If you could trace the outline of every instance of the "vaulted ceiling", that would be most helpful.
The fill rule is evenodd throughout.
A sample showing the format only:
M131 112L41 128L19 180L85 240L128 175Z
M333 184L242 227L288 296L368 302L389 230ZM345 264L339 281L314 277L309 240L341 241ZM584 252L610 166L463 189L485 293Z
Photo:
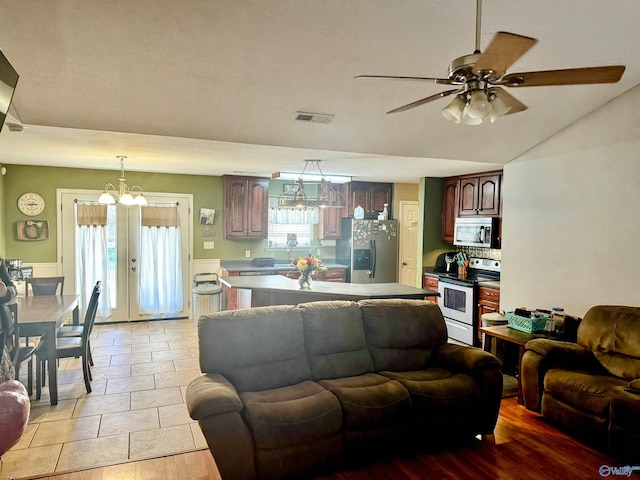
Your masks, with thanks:
M388 110L451 87L427 83L361 80L352 78L360 74L446 77L448 65L454 58L473 52L475 41L475 0L113 0L25 0L0 2L0 48L20 74L10 122L25 125L21 134L4 127L0 136L0 163L118 169L117 155L127 155L126 170L219 175L234 173L269 175L276 170L301 170L304 159L321 158L324 172L348 174L364 180L415 182L421 176L444 176L496 169L640 82L640 3L636 0L543 0L483 1L481 48L486 47L496 31L507 31L537 38L540 42L508 70L514 72L620 64L627 65L621 81L616 84L521 88L509 90L529 109L480 126L455 125L444 119L439 112L450 101L443 99L402 113L386 114ZM334 115L329 124L294 121L296 110Z

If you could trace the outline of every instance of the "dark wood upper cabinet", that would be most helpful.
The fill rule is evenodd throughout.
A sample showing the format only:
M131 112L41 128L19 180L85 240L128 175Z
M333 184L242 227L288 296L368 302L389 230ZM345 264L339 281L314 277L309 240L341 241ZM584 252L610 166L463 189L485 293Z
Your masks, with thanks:
M501 196L500 191L502 174L492 174L488 175L470 176L461 177L459 181L459 206L457 216L461 217L468 216L496 216L500 215L500 200Z
M343 189L347 202L347 207L345 212L343 212L343 216L348 217L353 216L354 208L360 205L364 210L364 218L378 219L378 213L382 211L385 203L388 204L387 210L389 214L388 218L392 220L392 197L393 185L389 183L361 182L351 182L344 185Z
M224 200L224 238L267 238L268 234L268 183L269 179L257 177L225 176L223 178Z
M442 242L453 244L454 230L455 219L457 215L458 197L458 191L460 180L457 178L446 178L443 183L442 223Z
M501 172L489 172L491 173L444 178L443 183L442 224L442 233L441 237L443 242L452 244L454 239L455 217L482 216L501 216L502 210L502 184L503 176Z
M341 208L319 208L319 222L317 226L317 235L319 239L340 239L341 231L341 220L343 209ZM336 201L340 200L338 193L334 190L330 190L329 195L329 201Z

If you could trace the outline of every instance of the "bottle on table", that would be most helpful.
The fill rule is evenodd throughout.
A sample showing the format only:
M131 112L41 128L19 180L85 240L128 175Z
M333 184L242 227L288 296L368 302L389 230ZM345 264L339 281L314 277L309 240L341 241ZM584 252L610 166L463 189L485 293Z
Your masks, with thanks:
M554 333L559 334L564 333L565 325L565 313L564 308L560 307L552 307L552 315L551 317L553 321L554 325Z

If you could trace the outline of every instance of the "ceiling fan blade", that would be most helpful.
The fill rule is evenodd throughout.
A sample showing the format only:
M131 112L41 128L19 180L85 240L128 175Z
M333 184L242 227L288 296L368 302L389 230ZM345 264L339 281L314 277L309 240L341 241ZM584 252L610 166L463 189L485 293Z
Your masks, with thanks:
M528 107L513 96L504 89L499 87L492 88L496 91L497 96L510 108L506 115L520 112L526 110Z
M473 69L474 73L490 70L500 75L504 74L510 66L514 63L532 47L537 43L536 39L507 32L497 32L488 46L480 55Z
M454 89L441 92L424 98L403 106L397 108L387 112L388 113L395 113L405 111L422 105L441 98L448 96L452 94L461 92L463 89Z
M424 81L437 84L462 84L462 82L456 81L451 79L447 79L426 77L400 76L371 75L359 75L354 77L356 79L382 79L399 80L420 81Z
M609 83L615 83L619 81L625 70L625 66L621 65L608 66L542 71L509 74L504 76L498 83L511 87L546 86Z

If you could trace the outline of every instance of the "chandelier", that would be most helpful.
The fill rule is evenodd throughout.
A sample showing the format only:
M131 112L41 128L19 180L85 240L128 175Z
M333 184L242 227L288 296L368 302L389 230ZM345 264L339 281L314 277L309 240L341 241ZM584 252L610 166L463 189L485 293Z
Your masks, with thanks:
M489 88L489 83L482 81L470 81L465 84L465 91L454 98L450 104L441 110L443 117L457 124L470 125L478 125L487 119L492 123L507 113L511 110L511 106L509 106L499 97L498 92L495 88Z
M284 192L278 198L278 208L297 208L301 209L313 207L328 208L343 208L346 204L344 195L338 190L334 188L332 181L344 183L350 181L352 177L344 176L325 176L320 166L321 160L305 160L305 165L301 173L277 172L272 175L272 179L295 179L294 183L285 186ZM319 173L306 172L309 164L314 164L317 168ZM316 195L307 193L313 191L312 184L317 191Z
M104 188L103 192L97 201L101 204L116 204L116 198L118 202L124 205L147 205L147 202L143 194L140 186L134 186L130 188L126 183L124 168L124 160L128 157L124 156L116 156L120 161L120 167L119 190L117 191L112 183L107 183Z

